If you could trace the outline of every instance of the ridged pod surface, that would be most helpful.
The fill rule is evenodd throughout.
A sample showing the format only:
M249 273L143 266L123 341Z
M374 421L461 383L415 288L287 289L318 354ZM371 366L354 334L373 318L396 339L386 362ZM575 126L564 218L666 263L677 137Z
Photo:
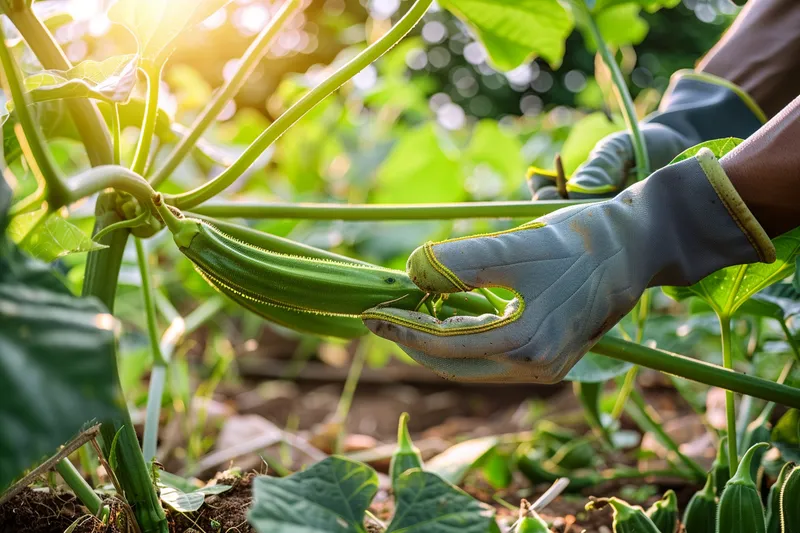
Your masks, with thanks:
M791 472L795 465L792 463L786 463L782 468L776 481L770 489L767 501L766 512L766 521L767 533L781 533L781 514L780 510L781 504L780 500L781 490L789 473Z
M781 519L781 533L791 533L800 532L800 466L795 466L787 475L780 493Z
M713 473L709 473L706 483L703 489L694 494L687 505L683 517L683 525L687 533L715 533L716 529L717 499L715 490Z
M609 504L613 510L613 533L660 533L656 526L641 507L637 506L632 506L623 500L613 497L606 499L599 499L587 504L586 509L589 510L599 509Z
M677 497L674 491L668 490L661 499L655 502L646 512L647 516L651 519L661 533L676 533L678 526L678 508Z
M750 469L754 454L760 449L770 446L765 443L757 443L747 451L739 464L735 474L726 484L719 503L717 513L717 533L765 533L766 529L764 510L759 493L751 476Z

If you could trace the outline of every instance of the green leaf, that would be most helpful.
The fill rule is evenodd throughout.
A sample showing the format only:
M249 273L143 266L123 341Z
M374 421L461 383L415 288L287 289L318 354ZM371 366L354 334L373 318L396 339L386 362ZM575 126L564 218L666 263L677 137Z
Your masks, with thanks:
M38 211L22 214L13 218L8 227L8 234L16 243L23 239L22 249L30 255L45 262L49 262L69 254L85 252L102 249L107 247L94 241L73 224L56 214L51 214L44 223L37 226L38 221L42 216L46 216L46 207Z
M39 72L25 79L25 86L29 93L33 102L39 102L57 99L72 98L91 98L111 102L124 103L128 101L135 86L138 63L138 55L124 55L112 57L101 62L86 60L66 71L50 70Z
M782 446L796 448L800 447L800 411L796 409L791 409L782 416L776 424L772 431L771 438L777 445L778 443Z
M694 285L687 287L664 287L664 293L677 300L682 300L689 296L697 296L706 301L718 315L730 317L751 297L766 287L791 275L795 268L795 260L800 252L800 227L773 240L777 254L777 260L770 264L759 263L733 266L714 272Z
M478 501L465 492L432 473L419 470L411 470L400 476L395 490L396 500L395 515L385 533L450 533L457 531L464 533L486 533L499 531L494 519L494 509L488 505Z
M765 316L769 316L781 320L785 320L793 316L800 314L800 291L797 290L792 283L785 282L772 284L756 294L745 304L741 308L742 311L751 304L757 305L762 312L758 313L754 307L746 311L750 314ZM772 306L772 315L764 314L768 306Z
M306 470L284 478L257 476L253 486L254 502L248 516L249 523L260 533L366 533L363 523L365 512L378 489L377 475L370 467L341 457L329 457Z
M690 158L694 156L703 148L707 148L718 158L722 157L744 141L738 138L731 137L712 140L701 143L689 148L682 152L673 159L670 164L673 164Z
M465 441L455 445L426 462L425 470L436 474L450 483L459 484L470 470L480 465L481 461L485 458L494 450L498 443L497 437L489 436Z
M618 6L624 4L632 4L640 6L650 13L657 11L662 8L671 8L677 6L680 2L680 0L597 0L592 8L593 12L598 13L614 6Z
M633 2L625 4L612 6L595 15L596 23L601 34L607 45L613 48L617 48L622 46L635 45L641 43L647 34L650 27L640 15L641 8ZM584 31L583 35L589 49L596 50L597 46L590 32Z
M76 435L87 423L116 416L124 404L116 384L114 319L95 299L74 298L44 264L27 258L12 244L6 240L0 244L0 387L3 391L3 400L0 404L0 458L0 488L5 487L26 469L56 452L58 447Z
M583 117L572 126L561 150L561 155L565 173L568 176L572 175L578 167L586 161L598 141L615 132L623 130L625 126L621 119L617 116L614 121L609 121L604 113L596 112Z
M482 165L486 165L501 178L504 186L502 191L497 191L496 197L503 192L508 193L518 189L525 172L525 166L522 156L522 146L518 136L514 135L501 127L499 123L493 120L482 120L475 126L470 143L464 154L465 158L473 170Z
M500 70L511 70L531 60L537 55L543 58L555 68L561 64L564 55L565 41L573 29L573 21L571 13L557 0L442 0L439 4L450 11L474 30L486 49L490 62Z
M184 513L197 511L202 507L206 495L211 495L224 493L232 488L230 485L214 485L185 492L179 488L163 482L160 485L160 497L163 502L168 505L176 511Z
M231 0L118 0L109 10L108 15L111 21L122 25L129 29L136 39L139 47L139 54L147 60L163 62L173 50L176 37L184 30L201 22L218 10L228 4Z
M460 165L456 159L442 150L434 125L430 124L409 132L401 138L377 172L377 189L374 201L378 203L449 202L457 202L465 199L466 194L462 181Z
M628 363L590 352L583 356L578 362L565 376L564 380L569 381L588 383L595 383L604 382L624 374L630 369L632 365Z

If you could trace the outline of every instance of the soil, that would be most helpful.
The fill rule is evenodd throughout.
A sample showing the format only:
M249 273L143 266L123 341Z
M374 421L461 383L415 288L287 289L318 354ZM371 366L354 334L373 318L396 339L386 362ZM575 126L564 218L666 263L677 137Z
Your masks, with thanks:
M534 420L549 419L582 433L587 431L581 411L569 385L545 387L517 386L466 386L431 378L428 371L393 362L387 367L363 372L346 424L345 451L370 453L394 444L398 417L403 412L411 413L410 430L426 460L465 438L505 434L529 430ZM286 428L323 452L330 452L330 418L336 409L347 367L338 373L331 366L310 362L287 378L287 361L272 356L253 359L244 354L238 360L240 380L222 383L209 405L203 436L209 447L203 453L220 452L272 428ZM233 490L207 497L199 512L188 515L167 511L171 533L254 533L247 521L253 475L265 473L267 458L280 456L280 450L269 448L188 471L184 458L186 421L166 413L159 446L159 458L167 471L232 485ZM540 513L558 533L611 533L611 518L609 509L588 513L583 509L590 497L619 496L646 507L668 488L676 490L682 509L697 487L667 479L649 479L628 483L609 483L560 497ZM72 533L129 533L90 518L72 495L44 488L26 489L0 508L0 533L62 533L80 517L85 517ZM516 519L516 512L507 507L518 505L522 497L533 502L548 486L534 486L517 474L510 487L499 491L491 488L480 476L472 475L461 485L466 491L495 508L503 531ZM690 410L672 387L656 373L643 372L638 380L648 400L665 422L687 414ZM388 523L394 511L392 496L382 487L370 510L380 520ZM288 468L294 472L313 461L301 453L293 453ZM389 469L386 456L379 455L368 462L383 474ZM246 474L237 478L220 478L218 471L237 466ZM367 533L379 533L381 528L367 520ZM125 514L116 501L110 501L116 514ZM630 430L634 426L623 418L623 427ZM644 494L637 499L632 493Z

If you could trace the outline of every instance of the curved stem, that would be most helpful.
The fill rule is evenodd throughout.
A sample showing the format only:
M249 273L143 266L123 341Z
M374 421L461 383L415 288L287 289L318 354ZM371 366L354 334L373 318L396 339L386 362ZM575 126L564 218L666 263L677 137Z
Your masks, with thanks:
M121 166L111 165L104 165L89 169L71 178L69 182L69 203L73 202L109 188L129 193L140 201L143 207L150 204L154 191L146 180L134 172Z
M726 413L728 437L728 457L730 476L735 474L738 464L738 457L736 437L736 417L734 392L726 389L725 393ZM732 370L733 366L732 359L732 344L730 324L730 318L726 315L720 315L719 318L721 329L721 335L723 362L724 368Z
M590 350L595 353L642 366L708 385L727 389L742 394L747 394L763 400L773 401L789 407L800 408L800 389L777 383L757 377L739 373L722 367L663 350L644 346L608 335L599 340Z
M149 156L156 124L161 76L163 65L154 66L148 65L141 70L145 75L147 82L147 98L144 116L139 138L131 168L135 173L142 175L144 174Z
M594 19L592 14L581 0L580 5L584 6L588 27L597 45L599 53L610 72L612 81L615 87L617 97L621 106L626 124L631 136L635 156L637 181L646 178L650 172L650 165L644 137L640 130L634 104L623 75L612 53L605 42Z
M99 518L102 517L103 521L108 518L109 508L103 505L102 501L98 495L78 471L71 461L65 457L56 464L56 469L64 481L73 491L78 498L87 508L91 514Z
M107 127L95 103L88 99L66 99L65 103L83 143L92 166L112 163L112 150ZM12 10L6 13L25 40L44 68L65 71L72 67L68 59L43 22L39 19L31 8L29 2L20 9Z
M192 213L216 218L281 219L336 220L362 221L415 220L482 218L534 218L545 215L562 208L596 202L598 200L568 200L564 201L474 202L457 203L395 204L356 204L228 202L218 201L193 208Z
M29 163L38 167L39 172L47 187L47 198L51 211L64 206L68 197L67 189L45 143L43 136L31 113L29 106L30 102L25 91L22 76L17 64L6 44L4 33L0 27L0 64L2 64L4 77L7 84L7 90L11 97L15 107L15 111L27 142L31 159Z
M417 0L410 9L391 30L350 61L319 85L307 93L269 126L245 151L231 166L211 181L191 191L169 198L167 202L181 208L190 208L198 205L221 193L246 171L267 148L286 131L308 112L342 85L385 53L401 40L420 20L433 0Z
M280 9L250 45L241 59L236 71L215 93L213 97L193 123L187 135L182 138L150 180L152 185L155 189L164 182L174 171L180 163L190 152L200 137L221 112L226 104L237 94L267 52L269 47L287 19L301 7L300 0L288 0Z

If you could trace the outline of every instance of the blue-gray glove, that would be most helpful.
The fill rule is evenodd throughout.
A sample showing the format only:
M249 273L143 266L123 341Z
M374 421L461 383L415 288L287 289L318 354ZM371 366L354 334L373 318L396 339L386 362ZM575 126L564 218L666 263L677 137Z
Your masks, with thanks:
M410 277L423 290L433 293L454 293L478 288L503 287L517 294L501 315L461 316L440 320L424 313L388 308L373 308L361 316L373 333L398 343L413 358L446 378L465 381L553 383L559 381L593 344L631 310L647 286L688 285L721 268L736 264L774 261L775 251L770 239L747 208L711 152L705 148L695 157L666 167L607 201L562 209L520 227L504 232L426 244L411 253L407 266Z
M766 122L766 117L755 102L739 88L725 80L708 74L691 71L679 71L674 76L657 112L645 119L640 125L648 152L651 169L656 170L667 165L681 152L704 141L728 137L747 138ZM604 137L595 147L587 160L574 172L567 183L567 195L572 199L612 197L624 188L635 167L633 144L627 130ZM532 168L528 175L528 184L535 200L547 200L560 199L553 174Z

